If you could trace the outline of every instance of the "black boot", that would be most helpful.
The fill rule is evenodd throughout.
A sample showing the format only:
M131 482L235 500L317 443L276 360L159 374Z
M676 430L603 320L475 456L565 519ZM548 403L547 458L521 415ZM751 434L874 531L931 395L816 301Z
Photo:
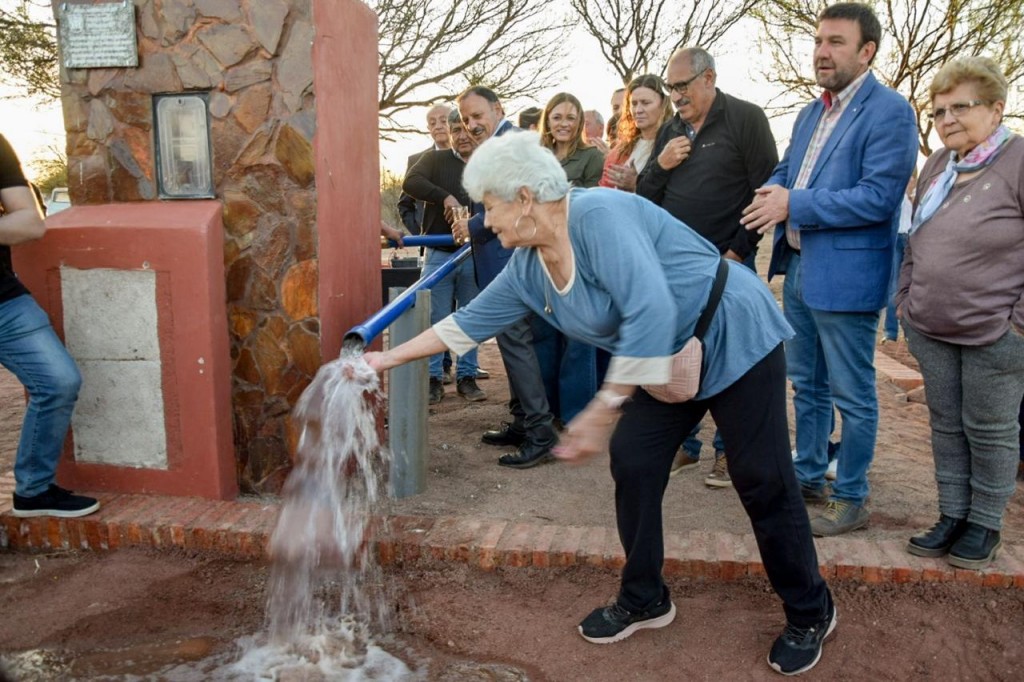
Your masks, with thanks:
M551 449L556 443L556 439L541 441L527 440L520 446L516 452L502 455L497 462L502 466L520 469L530 468L555 459Z
M503 421L500 429L486 431L482 436L481 440L485 443L490 445L507 446L517 446L523 443L526 439L525 431L521 425L511 424Z
M947 554L954 542L958 540L967 527L966 519L955 519L943 514L935 525L928 531L912 537L905 548L911 554L923 557L939 557Z
M1001 545L1000 532L983 527L974 523L968 522L967 527L961 536L952 546L949 551L948 563L956 567L975 570L982 569L989 565L996 556L997 552Z

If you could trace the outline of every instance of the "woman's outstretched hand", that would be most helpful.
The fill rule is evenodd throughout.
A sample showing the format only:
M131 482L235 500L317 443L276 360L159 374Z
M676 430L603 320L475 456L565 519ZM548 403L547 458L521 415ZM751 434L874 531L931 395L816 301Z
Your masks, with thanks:
M370 352L364 353L363 358L370 367L377 373L381 373L389 368L384 361L384 352Z
M597 400L593 401L568 424L561 437L559 446L553 449L553 453L560 459L573 463L582 463L596 455L607 451L611 435L618 420L619 412L609 408Z

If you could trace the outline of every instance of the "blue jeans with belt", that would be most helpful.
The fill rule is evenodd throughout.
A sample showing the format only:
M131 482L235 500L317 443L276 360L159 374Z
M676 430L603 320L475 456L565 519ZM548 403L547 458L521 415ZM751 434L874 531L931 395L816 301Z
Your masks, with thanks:
M793 253L787 267L783 293L784 315L797 334L785 343L788 372L794 389L797 458L795 464L797 478L803 485L818 488L824 485L828 461L828 443L833 424L833 402L842 419L842 450L832 497L862 505L868 495L867 473L873 459L877 434L878 408L875 369L873 363L879 312L833 312L810 308L802 299L800 256Z
M29 395L14 467L16 485L15 492L20 496L33 496L46 491L53 481L81 383L81 376L75 363L54 331L47 316L30 295L23 295L0 304L0 363L15 375L25 387Z

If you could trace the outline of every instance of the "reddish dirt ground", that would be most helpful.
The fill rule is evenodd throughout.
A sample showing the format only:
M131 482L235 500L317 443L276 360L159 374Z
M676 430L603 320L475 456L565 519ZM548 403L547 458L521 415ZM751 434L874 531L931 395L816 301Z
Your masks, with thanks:
M743 680L779 679L765 664L764 658L781 625L781 608L762 580L725 584L670 581L678 611L677 621L663 630L644 632L615 645L597 646L583 641L574 630L579 618L615 591L616 577L606 571L510 569L484 573L461 565L443 570L410 568L388 576L399 588L394 601L396 633L380 641L383 647L420 670L424 680L505 680L618 682L622 680L716 679ZM18 680L108 679L181 679L153 673L173 662L185 662L234 650L233 640L261 629L266 565L126 550L107 555L68 554L39 556L0 554L0 588L5 614L0 623L0 657L14 658L12 652L35 651L36 674L22 670ZM1020 680L1024 657L1019 635L1024 625L1024 596L1018 591L977 590L954 585L874 586L838 585L835 592L840 611L838 628L809 679L868 680Z

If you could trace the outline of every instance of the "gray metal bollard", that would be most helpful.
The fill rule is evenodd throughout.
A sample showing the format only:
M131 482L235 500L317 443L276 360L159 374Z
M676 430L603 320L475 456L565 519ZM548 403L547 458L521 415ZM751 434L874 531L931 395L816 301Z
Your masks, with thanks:
M427 466L427 409L429 378L428 371L428 359L424 358L389 370L388 407L389 442L393 457L390 479L390 493L393 498L402 498L424 492ZM393 347L410 339L428 328L430 317L430 291L426 289L416 292L414 305L397 318L389 328L389 345ZM388 290L391 301L403 292L404 288L393 287Z

